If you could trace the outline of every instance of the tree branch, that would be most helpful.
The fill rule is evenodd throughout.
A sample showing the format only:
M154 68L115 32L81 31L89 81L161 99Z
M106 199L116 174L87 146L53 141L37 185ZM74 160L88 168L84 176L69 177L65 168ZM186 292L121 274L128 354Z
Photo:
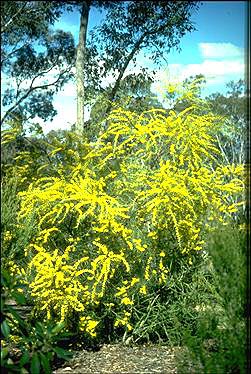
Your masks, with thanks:
M33 85L33 84L37 78L43 76L43 75L49 73L56 65L57 67L57 63L55 64L48 69L46 70L44 70L37 74L32 80L30 86L31 89ZM58 58L57 61L58 63ZM64 75L64 72L63 73Z
M20 47L13 50L9 53L2 59L1 60L1 65L3 65L3 62L8 59L14 54L26 46L30 45L28 44L30 43L26 43L24 44Z
M220 140L217 134L216 137L216 138L220 149L222 153L225 158L225 159L227 162L227 164L229 164L229 160L221 145Z
M168 24L164 24L151 30L145 30L138 40L136 42L132 50L128 55L121 70L109 97L109 102L106 109L105 114L106 117L110 112L112 107L112 102L114 99L117 91L119 87L124 74L131 60L137 51L138 51L146 36L150 36L156 34L156 33L160 33L165 30L168 26ZM171 25L170 26L172 25L172 18L167 22Z
M53 164L51 159L45 147L44 149L40 144L37 144L37 142L35 142L29 139L28 137L24 136L24 139L34 146L38 149L42 151L44 153L48 160L51 165L53 166Z
M15 104L7 110L3 117L1 121L3 123L10 114L34 91L40 89L45 89L49 87L57 84L65 73L70 71L69 67L68 69L67 69L61 73L60 73L58 77L54 82L43 85L37 86L32 86L35 80L38 76L34 77L28 90L23 96L19 98Z
M110 95L109 96L109 102L105 112L105 115L109 114L110 111L112 107L112 102L114 99L117 91L120 85L120 83L122 79L125 72L125 71L134 55L138 50L146 35L146 32L141 35L141 36L135 44L132 50L128 55L121 70L113 88Z

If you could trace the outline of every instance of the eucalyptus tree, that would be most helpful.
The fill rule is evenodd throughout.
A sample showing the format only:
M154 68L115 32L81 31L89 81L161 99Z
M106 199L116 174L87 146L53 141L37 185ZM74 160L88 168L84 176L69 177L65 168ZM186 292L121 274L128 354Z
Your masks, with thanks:
M88 53L92 58L92 62L91 67L95 68L95 84L91 85L94 89L91 94L95 97L99 91L100 92L102 80L107 79L112 75L115 81L109 95L108 103L105 109L105 115L109 113L112 107L112 103L115 99L122 81L129 66L134 67L138 64L137 57L140 52L148 53L148 55L156 67L162 61L165 54L170 52L171 48L175 48L179 49L180 40L186 33L196 30L191 19L192 12L198 8L199 2L195 1L95 1L90 0L81 2L70 2L77 4L82 3L80 22L79 41L77 51L76 71L77 85L77 124L76 128L78 133L83 134L84 128L85 81L90 82L90 77L93 78L88 60ZM105 7L107 11L104 21L90 32L90 38L87 34L88 22L91 6L101 6ZM150 76L150 72L146 69L143 74Z
M51 27L60 16L67 5L60 2L34 1L3 1L1 4L1 68L3 81L2 88L3 123L15 118L20 122L35 118L37 116L45 120L52 119L56 113L56 111L53 106L53 96L71 77L71 71L74 61L75 52L73 36L69 33L61 30L53 31Z
M110 87L104 110L106 116L112 108L112 103L117 100L121 93L119 89L128 73L128 68L140 68L137 59L140 52L147 53L156 68L171 48L179 48L181 37L195 29L191 19L192 11L197 9L199 3L195 1L138 1L87 0L83 1L46 2L26 1L2 2L2 58L1 65L4 79L7 76L9 86L5 83L2 103L7 109L2 117L3 122L12 116L17 115L25 119L37 116L43 119L51 119L56 113L53 104L53 96L69 79L73 78L72 69L75 63L76 71L75 77L77 92L77 117L76 130L79 135L85 132L84 107L87 102L94 103L98 95L103 92L102 81L113 78L113 83ZM72 34L60 30L53 32L50 27L61 15L63 11L72 11L77 8L80 12L79 42L75 50ZM103 22L88 34L88 24L91 7L105 9L106 15ZM141 75L136 79L153 78L149 71L141 66ZM48 79L48 75L52 76L56 79Z

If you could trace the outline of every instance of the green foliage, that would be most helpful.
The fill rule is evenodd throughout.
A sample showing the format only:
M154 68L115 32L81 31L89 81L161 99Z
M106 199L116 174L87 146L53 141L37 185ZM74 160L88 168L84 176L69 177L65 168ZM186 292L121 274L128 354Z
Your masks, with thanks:
M245 324L246 310L246 244L245 233L238 228L231 226L218 228L216 232L208 238L208 251L211 264L211 276L212 294L214 302L210 302L199 306L200 314L197 320L197 327L194 335L188 326L185 336L184 342L188 349L188 355L185 362L191 362L197 370L206 374L215 373L246 373L246 328ZM181 362L181 373L185 369ZM185 358L181 355L181 359L184 363Z
M202 76L186 80L180 90L172 84L167 87L167 97L172 105L165 110L150 90L153 79L145 69L140 74L123 76L128 66L136 63L137 53L151 45L151 59L158 64L166 51L178 46L182 35L193 30L190 16L197 2L134 2L90 1L89 5L108 9L107 16L88 41L85 56L85 99L93 105L89 130L82 139L73 131L53 131L45 136L38 125L28 127L28 120L36 117L51 119L56 114L52 104L53 95L70 79L75 50L72 36L62 31L52 32L49 28L65 9L70 11L83 5L76 1L65 2L5 2L1 5L2 35L2 72L15 80L16 88L4 86L3 105L7 108L2 135L2 209L1 232L2 256L2 301L1 305L2 367L6 372L29 373L51 373L56 358L68 359L73 355L63 349L63 342L76 334L85 342L121 339L126 343L158 342L187 348L186 358L200 373L245 373L245 245L243 232L232 226L244 204L243 136L244 110L243 82L231 83L227 96L216 94L205 100L200 99ZM116 69L118 73L115 85L104 89L100 82ZM46 73L57 70L54 82L45 81Z
M131 336L124 334L124 341L127 343L131 342L136 343L153 342L165 344L172 346L182 346L184 343L184 331L189 328L195 335L198 322L198 313L195 306L211 303L213 296L211 291L213 287L211 281L212 277L207 267L209 262L207 254L205 254L194 259L193 264L189 265L184 261L176 262L176 269L170 274L166 283L159 287L153 282L149 294L144 298L139 295L135 295L132 318L134 322L134 328Z
M37 116L44 120L52 119L57 114L52 102L54 94L64 86L72 77L71 69L75 61L75 50L73 37L70 33L59 30L52 32L50 26L54 24L64 11L85 10L82 25L83 35L87 34L88 18L91 7L100 8L107 11L105 20L87 38L87 44L80 43L82 50L80 59L76 62L77 72L76 76L78 85L83 81L85 85L82 104L94 104L98 93L103 96L102 80L114 75L114 71L118 72L115 84L105 93L106 101L105 114L109 113L113 102L123 100L123 93L125 83L129 79L123 79L124 74L129 65L135 65L137 56L140 51L151 46L151 59L156 63L160 62L166 52L174 47L178 47L182 36L195 29L190 19L193 10L197 9L199 3L195 1L185 1L178 3L167 3L160 1L141 3L108 1L98 1L94 0L81 3L74 1L48 3L43 1L33 2L3 1L1 7L1 20L2 54L1 67L7 82L4 86L3 99L3 105L5 109L2 120L4 122L18 115L26 125L28 120L33 119ZM148 78L152 79L146 69L142 68L142 73L132 77L132 81L137 85L142 79L142 74ZM141 106L141 110L153 101L143 97L135 101L133 106ZM78 99L82 95L78 92Z
M8 186L8 180L15 180L19 191L28 188L31 181L35 181L42 177L55 176L59 176L62 170L66 171L70 167L79 163L80 157L85 155L89 148L87 144L82 144L82 141L77 137L75 133L67 131L52 131L45 136L42 131L41 127L37 124L24 128L17 119L8 122L8 129L2 130L2 157L1 162L3 181L3 189Z
M20 183L20 179L14 174L14 176L10 173L2 178L1 193L1 241L2 263L3 269L7 269L11 266L14 266L11 272L14 276L17 270L16 263L20 267L25 267L27 263L23 255L24 254L24 250L32 239L37 230L31 216L26 225L22 226L17 223L18 212L20 209L20 199L18 195L20 188L25 187L26 189L26 184ZM19 276L24 277L20 272Z
M132 111L139 114L151 108L152 109L156 108L163 109L162 104L158 100L156 94L151 93L151 84L153 83L153 79L147 76L146 77L143 72L138 74L130 74L123 79L122 79L119 87L116 93L116 98L112 104L113 109L123 108L126 110ZM88 128L86 128L86 132L92 140L96 137L102 128L106 113L106 108L110 103L109 98L112 91L112 84L110 86L102 90L102 92L96 100L91 110L90 119L88 122Z
M92 41L96 43L102 42L100 46L101 50L107 54L107 58L105 64L108 69L116 68L120 71L128 56L126 52L130 52L138 43L146 45L152 44L153 50L151 58L155 62L159 61L163 54L163 49L168 50L179 45L180 38L187 32L191 32L194 28L190 20L192 11L197 8L198 2L191 2L185 1L181 3L168 3L160 1L153 2L149 1L147 3L123 2L123 3L111 8L108 12L105 22L95 30L92 35Z
M121 98L121 93L120 89L124 86L126 80L123 81L124 74L128 67L139 66L136 60L140 51L144 51L149 48L150 59L157 65L164 57L166 52L169 52L172 47L179 48L180 38L188 32L194 31L194 27L190 19L192 12L198 8L199 3L195 1L169 2L158 1L136 2L127 1L115 2L111 1L104 21L90 32L90 37L87 38L85 68L85 79L87 83L85 89L86 100L94 101L98 93L103 94L102 80L109 78L111 74L116 80L114 85L108 89L104 110L105 114L109 114L113 103ZM148 70L142 67L142 72L146 78L152 78ZM141 78L140 74L135 79L139 81ZM118 71L117 77L113 72ZM93 1L88 4L93 5Z
M182 89L178 89L178 86L175 91L172 87L167 88L166 95L164 95L164 100L168 103L169 107L173 108L177 113L181 112L195 103L200 103L201 99L201 93L202 89L206 82L205 78L202 74L198 74L200 75L191 76L182 82ZM211 110L207 104L207 102L203 99L202 105L197 107L198 113L204 114ZM191 93L192 91L192 95L187 93ZM183 96L182 94L183 91Z
M16 280L14 275L11 275L8 270L3 269L1 275L2 292L1 297L1 352L1 368L3 372L14 373L27 373L36 374L43 373L48 374L52 373L52 361L57 357L66 360L72 357L72 353L63 349L59 346L59 342L68 336L68 334L63 333L64 328L63 324L46 323L37 321L32 321L27 314L27 308L25 315L21 315L17 308L28 303L23 291L23 286L22 282Z

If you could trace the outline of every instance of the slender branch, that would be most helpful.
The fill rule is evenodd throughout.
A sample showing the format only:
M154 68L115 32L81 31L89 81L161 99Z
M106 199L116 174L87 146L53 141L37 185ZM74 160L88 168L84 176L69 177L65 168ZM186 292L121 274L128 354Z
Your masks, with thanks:
M36 143L38 142L35 142L29 139L28 137L24 136L24 140L25 140L34 146L38 149L42 151L45 155L47 158L49 162L49 163L53 165L52 162L52 161L48 153L46 152L48 151L39 144Z
M49 87L57 84L65 73L68 72L69 72L69 68L68 68L58 76L58 77L54 82L43 85L36 86L32 86L32 85L37 77L36 75L35 79L34 77L29 88L27 92L21 97L19 99L14 105L7 110L3 117L1 121L3 123L12 111L18 107L33 91L40 89L45 89Z
M229 160L221 145L218 135L216 135L216 138L220 149L222 153L225 158L225 159L229 165Z
M43 76L43 75L48 73L56 66L58 65L56 64L54 64L54 65L49 68L50 69L44 70L42 71L35 76L32 80L30 86L31 89L33 85L33 84L37 78ZM58 63L58 60L57 61Z
M112 102L114 99L117 91L120 85L120 83L122 79L125 72L125 71L134 55L138 50L146 35L146 32L141 35L141 36L135 44L133 48L129 54L128 55L121 70L113 88L110 95L109 96L109 103L106 109L105 114L105 115L109 114L110 111L112 106Z
M109 97L109 102L106 109L105 114L106 117L110 112L112 107L112 102L114 99L117 91L119 87L124 74L131 60L135 54L139 49L145 38L155 34L160 33L165 30L168 26L167 24L164 24L151 30L145 30L138 40L136 42L134 45L133 49L131 51L128 55L121 70ZM170 26L172 25L172 22L171 24L172 18L169 22Z
M17 52L26 46L30 45L27 43L23 44L22 46L12 50L11 52L6 54L1 60L1 65L3 65L4 61L8 59ZM18 44L17 42L16 45Z
M21 89L20 88L22 82L17 76L16 81L17 87L16 94L16 98L15 96L16 101L17 101L20 94Z
M42 76L48 73L56 66L57 66L58 60L57 58L56 64L55 64L48 69L46 70L44 70L37 74L32 80L30 84L29 90L30 89L32 89L33 85L33 84L37 78ZM19 95L19 91L20 91L19 89L21 85L21 79L17 84L17 88L16 101ZM67 70L62 73L63 75ZM17 79L16 80L17 82Z
M154 48L156 48L157 51L161 54L162 54L162 58L166 63L168 66L168 61L163 55L163 54L157 45L152 42L153 43L151 43Z
M241 146L239 156L239 163L241 164L243 161L243 153L244 147L244 143L241 139Z

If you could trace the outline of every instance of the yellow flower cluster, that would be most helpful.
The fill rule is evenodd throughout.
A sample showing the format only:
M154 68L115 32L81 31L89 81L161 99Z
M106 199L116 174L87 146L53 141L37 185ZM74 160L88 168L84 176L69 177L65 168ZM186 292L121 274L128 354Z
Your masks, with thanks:
M95 329L99 322L91 319L91 317L87 316L85 317L81 317L80 320L79 327L80 331L84 331L88 333L93 337L97 336L96 335Z
M62 255L57 248L52 254L46 251L46 249L33 243L31 246L30 251L33 249L37 252L30 263L29 267L31 271L35 269L36 274L33 281L30 285L31 294L37 301L41 307L40 310L45 310L47 314L47 318L50 319L52 315L58 317L60 321L64 321L73 310L84 313L86 307L90 301L90 292L88 288L81 279L86 274L93 276L93 271L90 269L82 267L87 263L88 257L83 257L72 265L71 266L70 256L74 249L72 246L68 246Z
M3 245L7 245L9 243L13 237L12 233L10 231L6 231L4 232L3 241Z
M130 323L129 322L131 315L131 313L126 311L124 311L123 316L122 316L119 318L117 318L114 324L115 327L119 326L122 325L120 326L125 326L129 332L130 331L132 330L132 327Z

